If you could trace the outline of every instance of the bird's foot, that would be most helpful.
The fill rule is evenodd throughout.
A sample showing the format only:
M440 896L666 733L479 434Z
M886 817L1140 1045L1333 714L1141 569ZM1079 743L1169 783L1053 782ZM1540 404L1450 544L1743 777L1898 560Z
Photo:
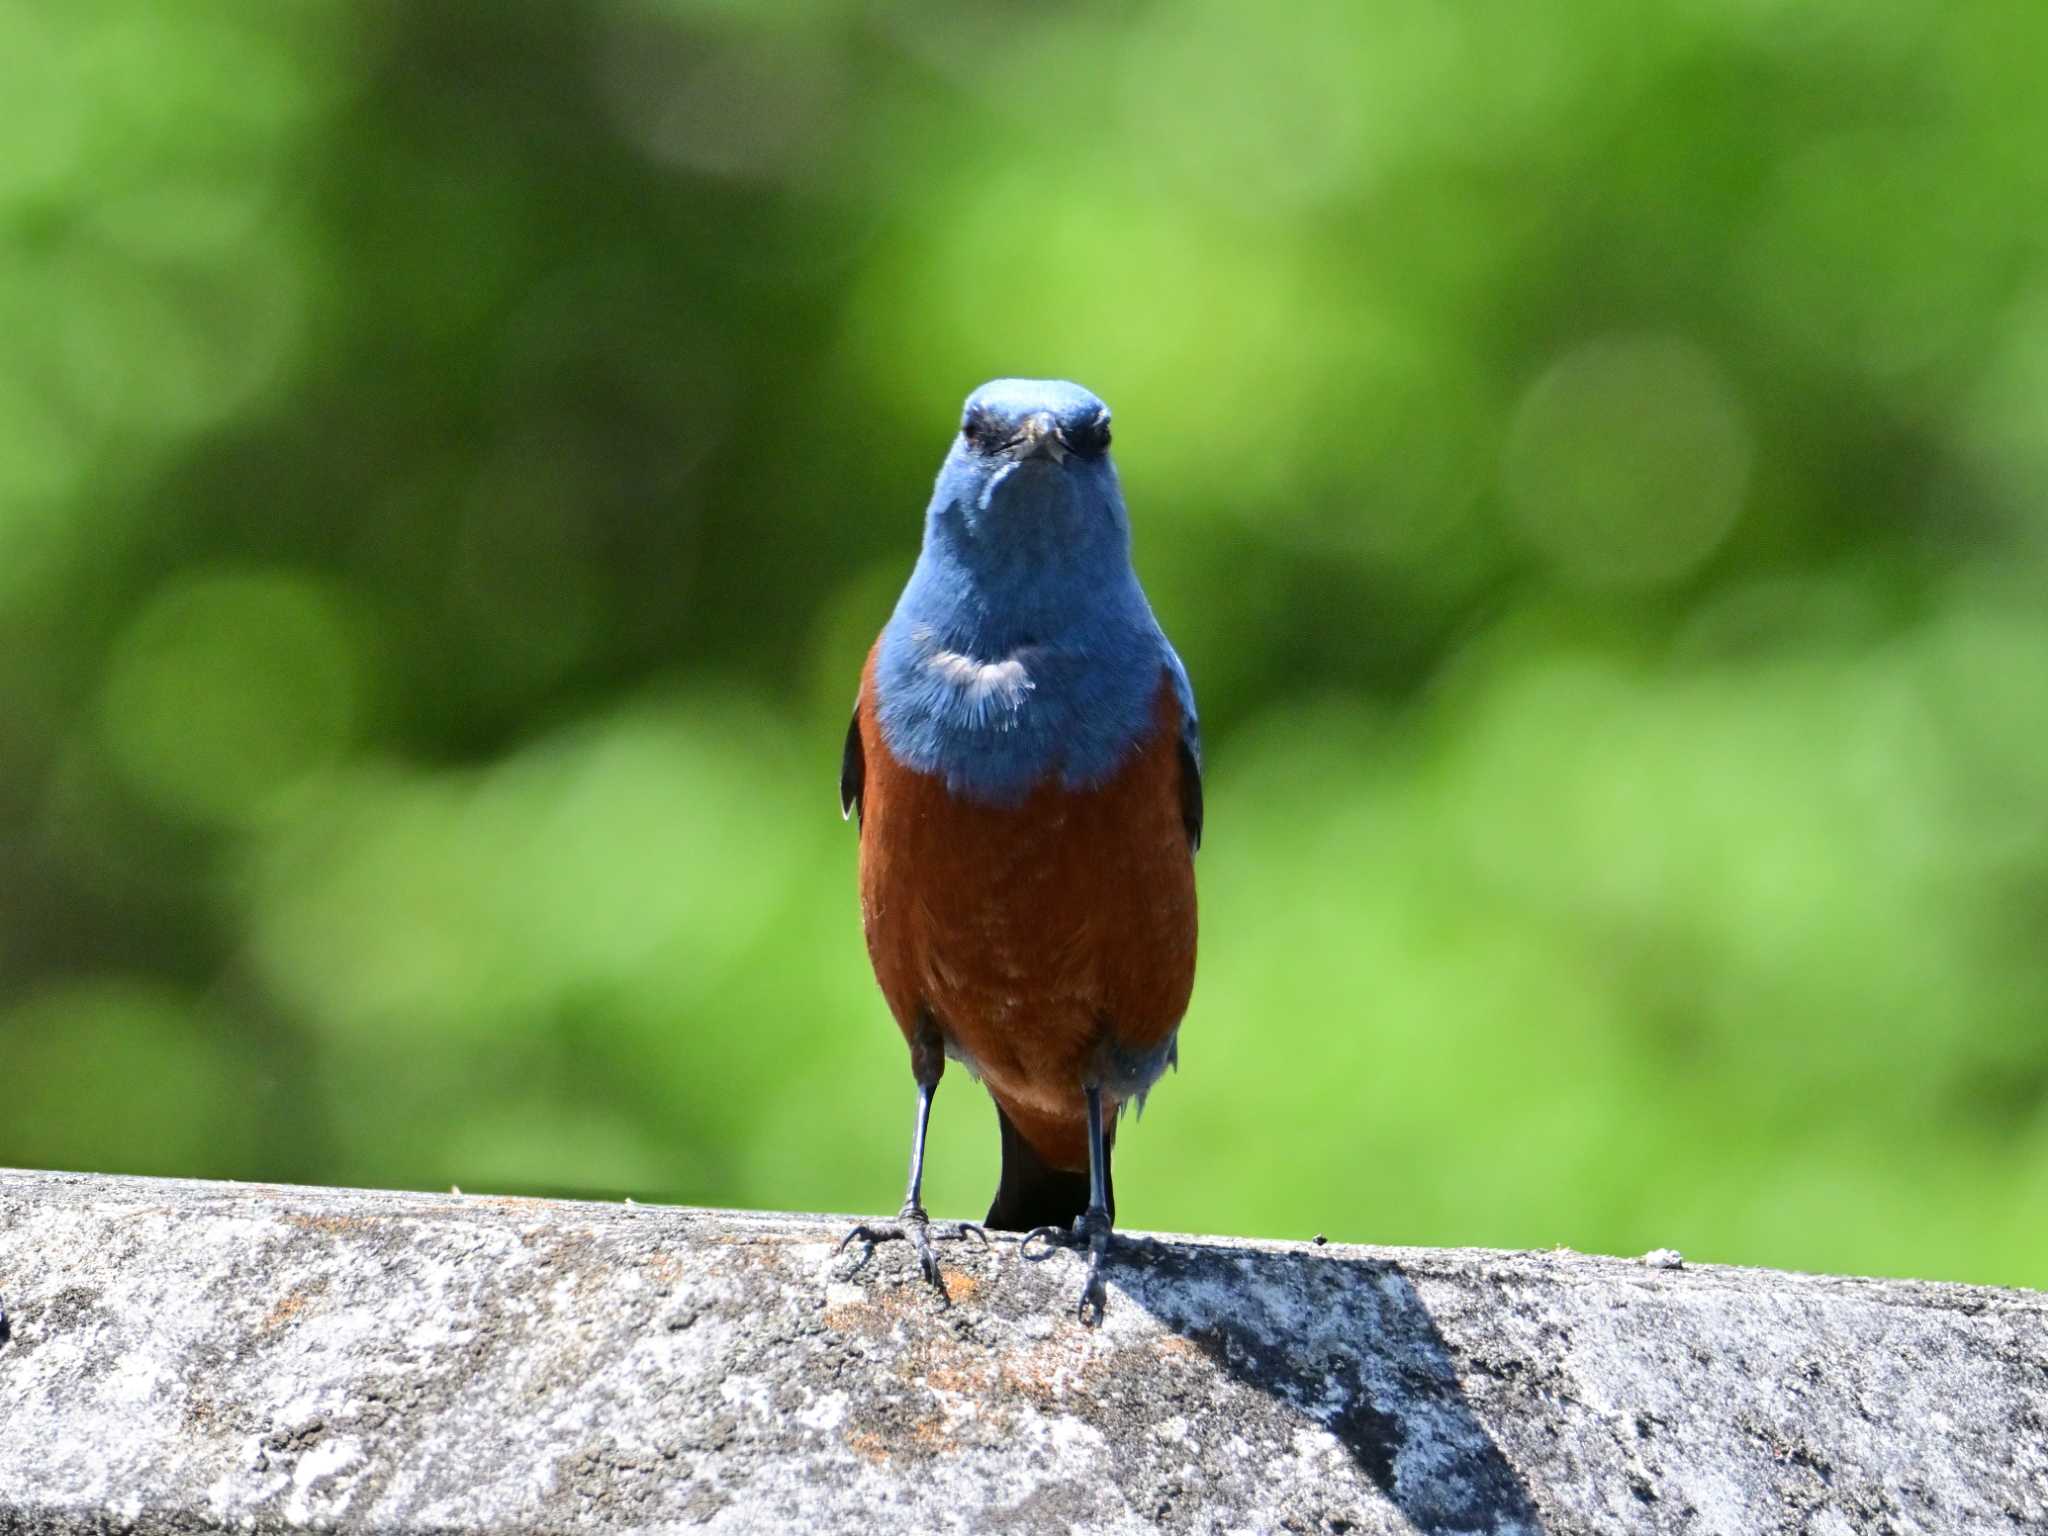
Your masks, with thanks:
M1045 1259L1055 1248L1070 1245L1088 1249L1088 1268L1075 1315L1084 1326L1099 1326L1106 1308L1104 1274L1112 1233L1112 1223L1106 1210L1092 1207L1076 1219L1071 1230L1055 1226L1042 1226L1028 1231L1020 1241L1019 1256L1032 1263ZM1035 1254L1030 1251L1033 1240L1044 1242L1043 1250Z
M980 1226L970 1222L951 1222L934 1225L920 1205L905 1204L895 1221L855 1225L841 1241L838 1252L843 1253L855 1240L865 1244L860 1261L854 1267L856 1271L865 1265L879 1243L896 1240L908 1241L916 1253L922 1274L930 1284L945 1294L937 1253L932 1245L936 1242L976 1239L986 1248L989 1240Z

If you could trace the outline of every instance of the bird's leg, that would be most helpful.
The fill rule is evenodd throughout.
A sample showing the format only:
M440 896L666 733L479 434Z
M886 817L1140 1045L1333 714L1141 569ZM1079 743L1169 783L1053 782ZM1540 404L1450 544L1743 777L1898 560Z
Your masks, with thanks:
M1102 1271L1108 1252L1112 1226L1107 1197L1107 1157L1102 1122L1100 1086L1091 1085L1086 1088L1090 1165L1090 1204L1077 1224L1076 1237L1085 1236L1090 1251L1089 1265L1076 1315L1084 1323L1100 1324L1107 1303Z
M1108 1201L1107 1152L1102 1124L1101 1086L1089 1085L1084 1088L1087 1103L1090 1168L1090 1203L1068 1233L1057 1227L1039 1227L1026 1234L1020 1242L1020 1253L1028 1259L1046 1257L1052 1245L1070 1240L1087 1246L1089 1254L1088 1268L1076 1314L1084 1325L1100 1325L1107 1304L1103 1275L1113 1229ZM1043 1240L1049 1247L1035 1256L1028 1251L1033 1240Z
M841 1241L839 1252L858 1239L865 1244L862 1264L880 1241L907 1240L916 1252L923 1275L934 1287L944 1289L933 1241L960 1240L972 1236L987 1245L986 1235L978 1225L964 1222L939 1224L935 1229L921 1203L921 1188L928 1124L932 1101L944 1062L934 1030L921 1034L912 1052L918 1090L906 1196L895 1222L856 1225Z

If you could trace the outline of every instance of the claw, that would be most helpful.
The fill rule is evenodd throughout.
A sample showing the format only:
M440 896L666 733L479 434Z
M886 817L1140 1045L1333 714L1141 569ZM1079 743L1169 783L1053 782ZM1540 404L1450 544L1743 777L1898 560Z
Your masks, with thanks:
M864 1243L863 1253L851 1272L856 1273L871 1259L877 1242L902 1234L886 1230L880 1231L865 1224L858 1224L847 1232L835 1250L835 1259L843 1254L856 1239Z
M1076 1307L1076 1317L1085 1327L1101 1324L1106 1308L1106 1290L1104 1274L1113 1229L1106 1211L1091 1208L1076 1220L1071 1230L1055 1225L1041 1226L1026 1232L1019 1242L1019 1257L1027 1262L1040 1262L1062 1247L1085 1245L1088 1251L1088 1266L1081 1295ZM1034 1253L1030 1249L1034 1241L1043 1243L1042 1249Z
M1041 1262L1063 1245L1070 1235L1067 1230L1055 1225L1045 1225L1028 1230L1019 1241L1019 1257L1027 1262ZM1029 1250L1034 1240L1043 1241L1043 1249L1035 1254Z
M834 1255L842 1254L856 1239L864 1243L864 1251L853 1272L863 1268L880 1242L899 1240L911 1243L922 1275L942 1296L946 1294L938 1258L932 1244L936 1241L954 1241L974 1237L986 1247L989 1243L985 1233L977 1224L966 1222L945 1223L935 1227L921 1207L910 1205L904 1208L894 1222L855 1225L842 1239Z
M1077 1319L1085 1326L1100 1326L1106 1310L1106 1293L1103 1271L1108 1254L1112 1229L1107 1213L1091 1208L1077 1226L1085 1227L1089 1250L1089 1262L1081 1296L1076 1308Z

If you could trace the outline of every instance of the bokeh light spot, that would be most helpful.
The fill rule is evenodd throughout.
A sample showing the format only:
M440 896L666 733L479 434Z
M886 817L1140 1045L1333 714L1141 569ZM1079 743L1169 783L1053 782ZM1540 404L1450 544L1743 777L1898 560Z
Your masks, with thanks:
M1384 136L1415 118L1398 108L1428 87L1429 51L1420 35L1403 39L1418 46L1381 52L1366 34L1365 15L1354 7L1327 2L1260 10L1212 1L1161 9L1127 40L1126 132L1144 163L1168 168L1209 200L1254 211L1313 203L1353 190L1369 149L1386 158ZM1396 7L1392 25L1449 15L1443 7ZM1399 57L1399 70L1370 69L1374 57Z
M56 321L50 363L59 386L74 406L137 432L165 438L212 422L273 383L294 352L301 325L301 277L290 253L278 240L253 238L237 245L230 260L178 264L131 257L125 252L81 238L64 247L42 274ZM187 205L196 219L213 220L227 205L206 202Z
M786 873L811 837L837 829L828 804L790 771L784 726L761 710L696 700L680 707L626 710L535 740L484 772L351 771L310 786L255 856L246 885L259 965L276 989L327 1031L405 1037L419 1028L484 1039L543 1029L550 1014L577 997L631 998L644 988L667 1041L678 1013L758 936L782 896ZM817 803L816 834L801 831L802 806Z
M1735 390L1712 358L1681 338L1655 334L1601 338L1581 345L1562 357L1527 391L1512 422L1502 470L1503 493L1525 535L1568 577L1591 586L1648 586L1680 578L1708 558L1724 539L1742 509L1753 450L1750 430Z
M1989 327L2024 238L2012 223L2017 201L1993 180L1957 173L1971 159L1967 145L1916 129L1852 133L1822 140L1787 160L1764 215L1739 249L1732 269L1739 299L1767 316L1774 331L1803 344L1847 371L1883 376L1919 368L1953 353Z
M799 38L781 37L768 44L743 37L726 39L685 31L654 16L627 10L614 16L596 60L597 80L620 131L650 160L676 169L738 180L771 179L804 171L841 132L835 120L843 114L845 87L837 75L837 54L804 46Z
M308 577L285 571L198 571L175 577L143 608L115 644L102 697L104 734L115 763L135 790L168 811L202 821L237 823L263 815L269 797L332 761L350 740L356 713L360 666L349 624L328 589Z

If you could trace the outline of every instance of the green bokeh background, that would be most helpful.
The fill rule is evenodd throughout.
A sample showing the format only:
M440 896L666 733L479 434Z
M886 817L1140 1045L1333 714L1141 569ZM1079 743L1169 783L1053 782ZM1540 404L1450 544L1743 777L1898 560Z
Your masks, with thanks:
M911 561L929 481L967 389L997 373L1070 375L1113 402L1142 576L1198 682L1210 760L1201 969L1181 1062L1118 1147L1123 1217L1138 1226L1386 1241L1584 1248L2036 1284L2048 1279L2048 321L2048 11L1959 24L1941 1L1514 5L1506 1L1001 7L380 0L0 1L0 1164L874 1211L896 1203L912 1098L904 1050L867 973L834 777L855 672ZM977 1215L994 1183L993 1113L957 1071L940 1094L929 1196L938 1212Z

